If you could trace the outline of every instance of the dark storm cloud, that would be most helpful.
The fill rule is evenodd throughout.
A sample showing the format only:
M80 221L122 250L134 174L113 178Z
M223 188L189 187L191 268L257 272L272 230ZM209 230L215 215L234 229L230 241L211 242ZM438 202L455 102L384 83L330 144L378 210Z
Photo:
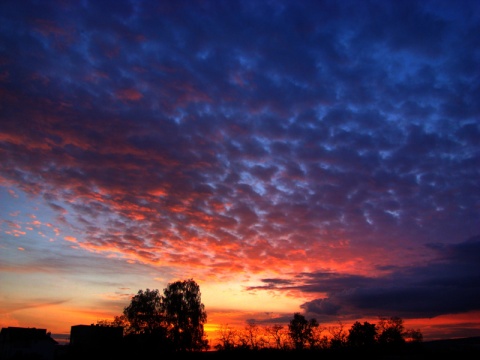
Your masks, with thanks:
M434 241L445 243L479 234L479 123L478 86L480 53L474 43L480 34L477 2L465 1L460 4L404 1L329 2L258 1L198 2L20 2L6 1L1 4L1 59L0 183L16 187L34 195L42 195L63 221L84 232L83 246L93 249L113 248L151 262L160 261L162 252L177 256L188 243L215 250L219 264L238 257L244 269L261 268L254 261L266 258L288 262L303 261L312 255L320 265L333 259L341 266L354 256L379 258L379 267L423 257L422 245ZM214 256L208 258L212 267L217 265Z
M298 275L296 281L280 279L264 279L265 286L252 287L248 290L273 290L286 291L299 290L306 293L326 293L326 296L305 303L301 306L307 313L324 318L328 316L374 316L431 317L448 314L461 313L480 309L477 299L480 295L478 284L480 280L480 237L476 237L454 245L433 244L429 245L437 255L435 260L425 265L402 268L393 268L386 274L382 273L375 277L343 274L328 272L304 273Z

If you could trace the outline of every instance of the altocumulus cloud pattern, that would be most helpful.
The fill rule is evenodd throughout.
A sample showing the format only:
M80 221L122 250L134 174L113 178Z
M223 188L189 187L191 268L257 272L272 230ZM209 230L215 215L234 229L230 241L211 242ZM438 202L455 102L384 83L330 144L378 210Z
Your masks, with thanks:
M296 292L315 298L302 304L304 310L322 320L341 315L353 317L393 313L406 317L428 317L479 310L480 284L480 9L478 1L246 1L2 1L0 8L0 183L4 200L23 194L39 201L52 216L56 232L79 251L115 257L155 267L165 277L194 272L197 279L221 282L245 273L258 279L245 289L252 291ZM0 228L6 239L25 232L18 220L2 212ZM53 254L51 261L37 266L67 266ZM15 262L1 257L6 269Z

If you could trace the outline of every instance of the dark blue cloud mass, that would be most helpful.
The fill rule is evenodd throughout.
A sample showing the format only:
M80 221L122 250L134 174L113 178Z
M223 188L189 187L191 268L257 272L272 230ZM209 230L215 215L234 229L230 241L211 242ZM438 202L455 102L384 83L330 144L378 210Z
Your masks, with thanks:
M301 291L305 293L322 293L327 295L305 303L301 306L307 313L323 319L333 316L343 315L355 319L366 315L375 316L388 316L392 314L406 318L425 317L433 317L444 314L454 314L467 312L479 309L478 302L480 291L478 284L480 280L480 236L454 245L430 244L437 255L435 260L427 264L410 267L392 268L384 275L376 276L366 276L328 272L299 273L294 280L278 279L263 279L264 285L248 288L253 290Z
M217 277L226 263L245 273L286 272L297 275L306 283L297 290L326 292L330 296L305 304L305 309L322 315L376 309L429 316L479 308L478 270L471 255L479 241L463 242L480 234L480 2L476 1L6 1L0 4L0 186L17 189L41 200L57 214L58 222L72 228L83 248L101 251L112 249L148 263L197 266ZM272 276L267 288L284 285ZM190 246L197 250L187 255L184 250Z

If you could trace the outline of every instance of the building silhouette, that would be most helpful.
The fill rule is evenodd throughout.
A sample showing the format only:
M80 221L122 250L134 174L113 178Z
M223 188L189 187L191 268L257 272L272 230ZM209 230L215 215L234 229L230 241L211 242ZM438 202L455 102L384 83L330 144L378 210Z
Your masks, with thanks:
M0 359L5 360L23 358L32 358L44 360L54 360L56 348L58 344L45 329L13 327L2 328L0 335Z
M70 339L70 345L72 348L85 350L97 348L106 348L116 346L122 343L123 335L123 327L115 326L93 325L77 325L71 326Z

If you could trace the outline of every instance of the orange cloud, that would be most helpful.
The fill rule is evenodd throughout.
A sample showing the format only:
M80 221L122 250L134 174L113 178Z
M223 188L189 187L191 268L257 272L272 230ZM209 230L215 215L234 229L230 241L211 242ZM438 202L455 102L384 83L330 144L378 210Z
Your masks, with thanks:
M65 236L64 239L65 240L69 242L76 243L78 243L77 239L75 237L69 236Z

